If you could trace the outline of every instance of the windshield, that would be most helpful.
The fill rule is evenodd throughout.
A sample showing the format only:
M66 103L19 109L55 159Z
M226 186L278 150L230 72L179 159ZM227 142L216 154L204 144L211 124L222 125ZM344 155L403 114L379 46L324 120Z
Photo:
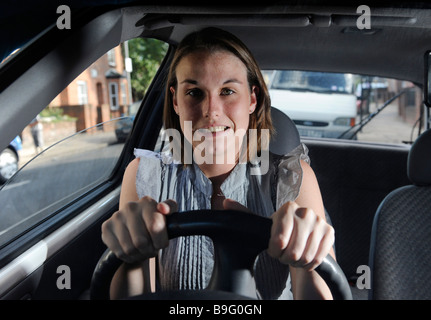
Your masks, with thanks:
M299 91L308 91L322 93L346 93L351 94L353 86L353 76L349 74L316 72L304 71L276 71L271 85L272 89L290 90Z

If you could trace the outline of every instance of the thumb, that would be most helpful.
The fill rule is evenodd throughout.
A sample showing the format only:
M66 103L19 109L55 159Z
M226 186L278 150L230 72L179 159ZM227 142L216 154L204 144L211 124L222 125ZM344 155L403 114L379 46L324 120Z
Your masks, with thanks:
M168 199L164 201L157 204L157 210L161 213L167 215L178 211L178 207L177 202L171 199Z
M251 212L248 208L244 206L240 203L234 200L230 199L225 199L223 202L223 208L226 210L234 210L246 212Z

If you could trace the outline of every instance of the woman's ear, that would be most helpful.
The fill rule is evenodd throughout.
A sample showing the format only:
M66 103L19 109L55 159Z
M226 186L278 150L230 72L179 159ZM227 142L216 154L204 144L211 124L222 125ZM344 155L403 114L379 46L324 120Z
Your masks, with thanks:
M175 92L175 88L171 86L170 89L170 91L172 95L173 106L175 111L177 115L179 114L178 111L178 107L177 100Z
M251 91L250 100L249 114L252 114L255 110L257 106L257 97L259 93L259 89L257 86L253 86Z

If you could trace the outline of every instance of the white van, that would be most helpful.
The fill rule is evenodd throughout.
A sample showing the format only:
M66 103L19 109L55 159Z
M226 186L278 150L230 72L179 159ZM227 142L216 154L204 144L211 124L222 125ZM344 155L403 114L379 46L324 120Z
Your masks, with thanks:
M352 132L343 135L348 129L355 125L357 113L357 98L354 94L354 76L350 74L284 70L264 72L267 79L272 106L286 113L296 124L301 136L352 139Z

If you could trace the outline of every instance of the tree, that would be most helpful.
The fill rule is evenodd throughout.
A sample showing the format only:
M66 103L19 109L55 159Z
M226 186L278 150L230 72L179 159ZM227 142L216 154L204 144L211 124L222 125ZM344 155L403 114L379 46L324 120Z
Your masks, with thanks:
M166 43L155 39L143 38L136 38L128 41L129 51L129 56L132 60L133 72L132 70L131 76L132 94L135 101L141 100L143 97L158 69L167 51L168 47Z

